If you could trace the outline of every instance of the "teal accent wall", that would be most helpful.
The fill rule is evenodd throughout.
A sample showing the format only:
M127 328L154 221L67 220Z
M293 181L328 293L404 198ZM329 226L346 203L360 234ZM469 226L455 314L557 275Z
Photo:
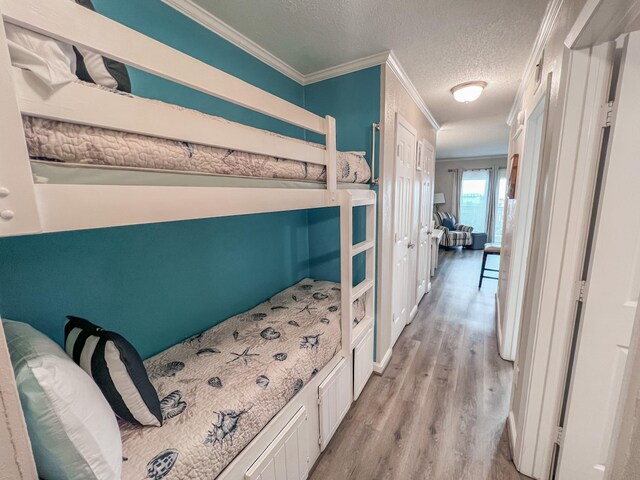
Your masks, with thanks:
M309 275L309 249L306 211L244 216L0 239L0 314L5 317L28 322L61 343L65 316L69 314L84 316L106 328L122 332L146 358L187 337L257 304L279 291ZM93 0L98 12L300 106L304 106L304 87L157 0ZM176 104L257 127L300 138L304 137L303 130L134 69L129 69L135 94Z
M304 87L271 67L178 12L159 0L92 0L96 11L133 29L282 98L300 106L304 106ZM250 110L210 96L129 67L133 93L142 96L176 104L256 127L299 138L304 138L304 130Z
M307 211L288 212L187 221L7 238L0 239L0 312L4 318L27 322L60 343L66 314L83 316L107 329L113 329L128 338L145 358L255 305L309 275Z
M120 332L131 341L145 358L255 305L306 276L339 281L339 220L337 208L309 211L297 211L17 237L0 239L0 316L27 322L61 343L65 316L70 314L84 316L105 328ZM380 120L380 67L375 67L304 87L300 85L157 0L93 0L98 12L298 105L322 115L336 116L338 129L337 145L340 150L366 150L370 162L371 123ZM304 130L130 68L134 93L220 116L249 125L300 138L306 137ZM356 210L356 240L362 236L362 220ZM309 139L324 143L323 137L308 134ZM363 268L356 260L358 272Z
M315 113L321 115L330 115L336 118L337 132L337 148L343 151L365 151L368 162L371 166L372 124L380 121L380 109L381 69L379 65L362 70L309 85L305 87L305 107ZM310 274L316 278L324 278L339 281L340 268L339 215L338 209L317 209L309 212ZM354 243L364 240L364 208L359 208L354 210ZM364 255L360 255L354 262L354 283L359 283L364 277ZM308 134L307 139L321 141L316 134ZM375 152L379 152L378 145Z

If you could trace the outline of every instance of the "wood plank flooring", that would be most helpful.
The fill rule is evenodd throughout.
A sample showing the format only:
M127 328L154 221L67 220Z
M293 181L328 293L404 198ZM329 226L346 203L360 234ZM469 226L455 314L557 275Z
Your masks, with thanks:
M404 480L423 479L446 480L518 480L528 478L517 473L510 457L505 421L507 417L511 384L511 364L499 359L495 337L495 301L496 281L485 279L481 291L477 287L482 251L441 251L440 267L432 281L432 290L422 301L414 321L406 327L394 348L392 360L382 376L373 375L357 402L350 411L313 470L310 480L385 479Z

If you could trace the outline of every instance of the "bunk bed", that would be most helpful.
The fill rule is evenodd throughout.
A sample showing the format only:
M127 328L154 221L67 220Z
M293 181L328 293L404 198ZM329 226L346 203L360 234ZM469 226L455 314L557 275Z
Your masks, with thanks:
M322 327L328 349L317 349L313 339L295 339L286 332L295 328L284 308L271 321L245 322L245 318L279 302L287 308L293 291L287 290L249 312L232 318L198 338L230 331L233 337L258 334L269 329L297 345L289 348L296 367L283 373L275 350L270 360L261 364L262 373L251 372L253 393L263 394L261 385L282 385L273 402L257 398L235 409L253 413L252 429L231 442L220 442L214 431L208 445L204 441L192 447L198 451L216 442L222 452L204 475L187 477L228 479L249 478L304 479L371 375L373 367L373 321L375 282L375 193L366 185L369 175L359 154L336 152L336 122L331 116L321 117L67 0L0 0L1 20L91 50L141 70L324 136L325 145L308 143L169 105L72 82L52 93L40 88L31 73L11 66L3 23L0 23L0 102L3 106L0 139L0 236L20 235L313 208L340 207L340 285L306 280L290 288L317 295L318 302L332 302L326 315L305 320ZM45 125L50 134L80 127L80 134L103 135L105 131L146 139L150 145L183 143L214 151L238 151L263 161L278 158L315 175L294 176L266 174L272 179L239 177L234 170L216 171L184 168L184 164L169 171L161 165L145 166L122 163L94 165L80 152L69 158L58 158L46 151L47 141L27 146L26 137ZM35 478L35 470L3 332L0 327L0 399L6 414L0 424L0 433L8 430L12 448L1 453L3 464L16 465L17 478ZM125 468L123 478L187 478L184 473L153 475L154 460L164 467L177 459L167 454L172 448L147 441L141 430L123 424L121 431L125 450L157 446L164 458L133 459ZM162 376L162 365L169 356L181 357L196 348L197 340L176 345L145 364L161 396L175 392L175 376ZM366 238L353 245L353 208L366 206ZM366 255L366 270L363 282L353 286L353 257ZM171 428L181 429L187 416L178 416L151 436L172 438ZM218 367L214 355L195 356L205 377ZM242 354L223 342L214 349ZM229 417L217 422L228 431ZM339 178L365 183L338 183ZM248 398L238 384L236 394ZM275 322L261 330L259 323ZM51 163L51 157L69 164ZM216 419L206 427L215 430ZM357 180L351 173L362 172ZM237 367L233 361L224 367Z

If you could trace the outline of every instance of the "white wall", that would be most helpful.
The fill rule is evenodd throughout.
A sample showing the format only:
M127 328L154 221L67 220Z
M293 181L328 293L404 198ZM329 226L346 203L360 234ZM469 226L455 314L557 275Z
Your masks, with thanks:
M436 132L433 127L390 67L386 64L382 70L381 132L380 183L378 198L378 236L377 311L376 362L380 363L391 347L392 287L393 257L392 241L394 202L395 133L396 114L400 113L418 132L418 140L427 140L435 149L436 143Z

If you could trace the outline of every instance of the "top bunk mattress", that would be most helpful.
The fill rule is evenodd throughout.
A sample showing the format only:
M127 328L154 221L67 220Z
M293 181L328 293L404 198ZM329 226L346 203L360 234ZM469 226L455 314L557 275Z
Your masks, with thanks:
M166 139L107 129L28 116L22 116L29 155L32 159L83 165L95 165L209 174L245 177L326 182L326 167L321 165L228 149ZM341 183L367 183L372 175L362 152L337 152L337 180ZM194 115L217 118L192 110L170 104L172 108L189 111ZM104 88L82 82L88 88ZM113 90L114 95L130 95ZM302 140L289 140L316 145ZM149 102L159 102L158 100L144 99ZM230 123L235 123L222 119L218 119ZM282 136L269 132L275 136Z
M162 427L143 427L120 421L123 445L123 479L208 480L217 477L233 459L314 375L322 369L340 350L341 334L340 285L332 282L305 279L250 310L225 321L202 333L194 336L145 361L145 366L160 398L164 423ZM364 316L364 305L356 300L354 304L354 321Z

